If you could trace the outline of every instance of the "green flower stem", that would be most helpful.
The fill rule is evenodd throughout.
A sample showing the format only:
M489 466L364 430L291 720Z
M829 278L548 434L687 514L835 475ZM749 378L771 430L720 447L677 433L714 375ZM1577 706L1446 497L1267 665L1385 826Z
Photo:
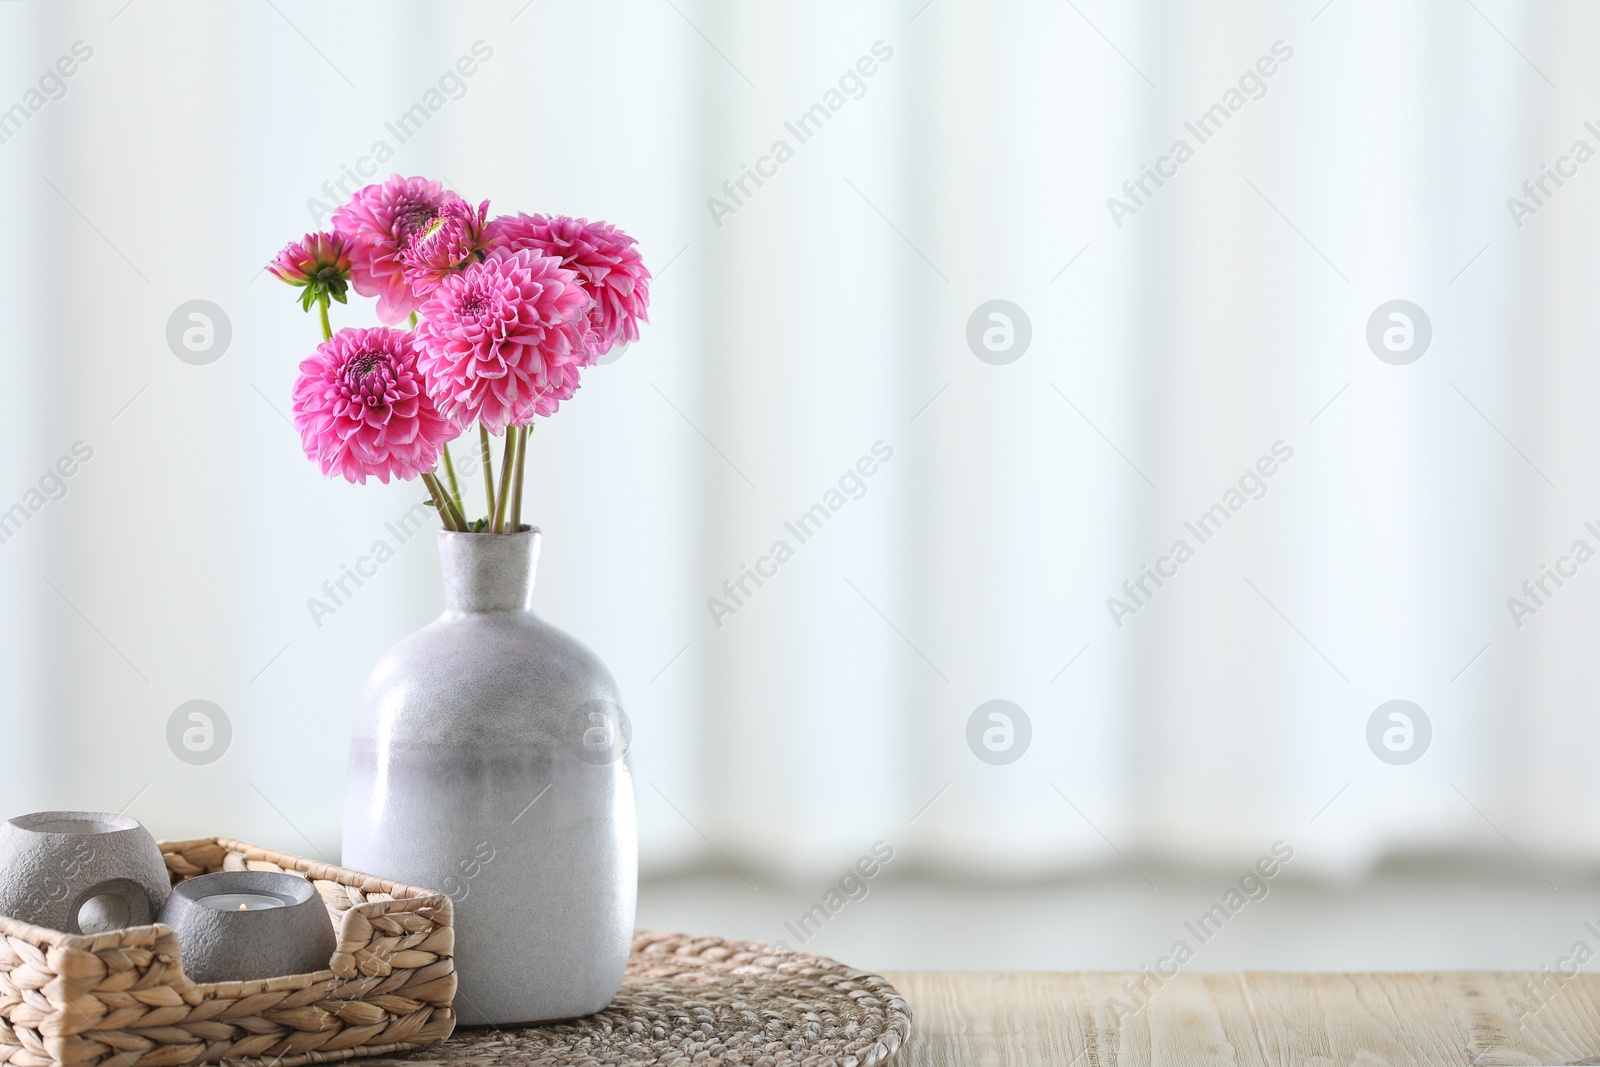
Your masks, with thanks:
M522 529L521 513L525 478L525 459L529 436L532 426L531 421L528 426L518 428L517 433L518 439L515 460L515 470L513 478L513 493L510 517L510 532L517 533Z
M457 477L447 442L443 448L443 465L446 473L451 500L457 513L464 514L464 509Z
M329 295L325 292L321 292L318 297L321 329L325 341L330 340L332 336L332 331L329 316Z
M411 312L409 319L409 324L412 330L416 329L419 322L419 318L417 312Z
M435 475L431 473L424 473L422 477L430 492L436 509L443 525L447 530L460 531L456 518Z
M480 421L479 426L481 461L483 469L487 502L487 508L486 515L492 519L495 509L495 493L489 431Z
M462 509L457 501L451 499L441 482L440 487L441 493L444 497L445 504L449 510L458 530L464 532L468 530L469 526Z
M502 463L500 485L492 529L497 533L505 533L508 506L510 501L514 460L516 455L516 444L519 431L514 427L507 427Z

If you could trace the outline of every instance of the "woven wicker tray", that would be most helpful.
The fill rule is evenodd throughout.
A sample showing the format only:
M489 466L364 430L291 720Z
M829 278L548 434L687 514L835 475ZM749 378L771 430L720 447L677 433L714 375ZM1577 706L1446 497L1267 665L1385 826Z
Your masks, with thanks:
M621 991L606 1011L570 1022L523 1029L476 1028L459 1031L443 1045L407 1056L374 1061L369 1067L622 1067L644 1067L657 1064L774 1067L879 1067L891 1060L909 1038L912 1018L905 999L885 980L819 956L781 951L765 944L642 932L636 934Z
M228 1060L242 1067L289 1067L420 1048L447 1039L456 1024L451 1005L456 990L451 903L446 896L222 838L208 838L160 844L174 882L211 871L248 869L299 872L311 879L332 913L338 944L328 969L316 973L245 982L196 984L183 974L176 935L163 925L148 925L95 935L67 935L0 916L0 1063L12 1067L171 1067Z

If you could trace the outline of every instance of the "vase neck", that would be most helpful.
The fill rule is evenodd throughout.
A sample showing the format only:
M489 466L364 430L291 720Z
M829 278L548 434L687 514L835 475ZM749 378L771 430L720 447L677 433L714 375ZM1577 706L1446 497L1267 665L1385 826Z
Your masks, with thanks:
M511 612L527 610L530 606L540 541L540 530L525 526L521 532L514 534L477 534L440 531L438 535L446 608L452 612Z

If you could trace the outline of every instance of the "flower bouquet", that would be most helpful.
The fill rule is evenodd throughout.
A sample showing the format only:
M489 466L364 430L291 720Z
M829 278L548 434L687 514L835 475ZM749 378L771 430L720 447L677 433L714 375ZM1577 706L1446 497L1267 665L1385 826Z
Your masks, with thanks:
M283 248L267 270L300 290L302 310L317 309L323 341L300 365L293 391L294 422L306 453L327 476L356 481L422 478L445 529L457 532L514 533L520 530L526 447L534 416L549 416L578 389L580 372L612 349L639 339L639 323L647 321L650 276L631 237L607 223L549 215L489 215L488 201L474 205L433 180L395 176L362 189L332 216L333 231L309 234ZM469 521L449 444L475 424L487 505L484 517ZM330 304L346 304L352 285L358 295L376 298L380 327L331 329ZM492 465L491 436L504 436L498 485Z
M444 614L398 643L375 665L355 713L346 781L341 859L347 867L447 893L452 902L462 1022L499 1025L578 1017L603 1009L619 988L629 952L636 905L637 837L627 723L614 680L594 652L531 610L540 532L521 523L525 453L534 416L549 416L576 392L582 369L637 337L646 315L650 277L631 238L608 224L556 216L490 215L431 180L396 177L363 189L333 215L333 232L311 234L285 248L269 269L301 290L301 307L319 315L323 341L301 365L294 387L294 420L306 452L329 477L423 479L444 527L438 537L445 606ZM449 444L475 423L487 508L469 522ZM376 299L380 327L332 330L330 306L346 303L350 289ZM491 436L504 436L498 479L492 464ZM560 801L529 804L554 786Z

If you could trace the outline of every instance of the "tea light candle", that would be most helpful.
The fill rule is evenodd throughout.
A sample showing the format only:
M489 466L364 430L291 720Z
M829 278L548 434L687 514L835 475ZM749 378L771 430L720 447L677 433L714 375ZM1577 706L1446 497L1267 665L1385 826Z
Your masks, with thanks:
M266 871L226 871L199 875L181 881L173 888L159 919L178 935L183 972L197 983L258 979L326 971L337 944L329 910L309 880L292 874Z
M198 897L195 902L219 911L257 911L285 907L292 902L274 895L254 893L237 892L212 894Z

